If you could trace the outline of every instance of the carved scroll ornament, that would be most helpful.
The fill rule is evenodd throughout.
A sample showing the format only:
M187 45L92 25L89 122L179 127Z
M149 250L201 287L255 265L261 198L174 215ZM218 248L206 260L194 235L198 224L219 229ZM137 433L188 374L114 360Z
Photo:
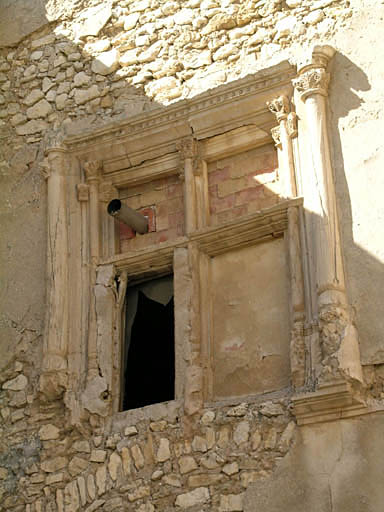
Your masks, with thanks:
M324 96L328 96L328 85L330 80L330 76L324 68L312 68L303 73L297 78L292 81L293 84L296 89L301 95L303 99L313 94L320 94Z
M278 122L286 118L290 110L289 101L287 97L283 95L267 103L267 105L269 109L276 117Z

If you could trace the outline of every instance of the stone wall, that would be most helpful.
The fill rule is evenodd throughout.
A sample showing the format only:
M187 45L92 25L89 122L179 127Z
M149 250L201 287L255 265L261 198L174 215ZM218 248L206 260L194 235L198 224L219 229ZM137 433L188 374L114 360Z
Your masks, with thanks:
M191 426L177 409L161 408L152 416L135 419L126 412L120 424L102 423L92 415L87 424L69 428L63 403L45 404L39 401L38 386L44 324L46 231L46 189L40 167L48 141L156 108L160 105L184 99L289 58L296 62L301 49L317 42L332 44L338 51L334 59L330 92L331 128L337 190L350 298L354 307L369 390L376 400L383 399L381 365L384 361L383 275L384 243L377 234L382 231L384 182L381 171L384 163L381 148L384 64L376 58L383 28L383 5L375 0L278 0L161 2L154 0L103 2L34 2L17 1L0 3L0 85L1 263L0 406L0 511L138 510L142 512L179 509L232 511L253 510L250 499L261 500L256 481L263 482L289 450L296 426L291 417L289 400L282 399L233 407L223 404L208 408ZM177 235L179 207L176 189L161 217L165 231ZM317 444L316 435L307 434L292 456L301 461L313 456L317 446L328 461L332 457ZM324 511L375 511L357 500L345 507L326 502ZM227 173L224 161L209 175L225 184ZM379 477L373 473L369 483L364 479L366 501L371 485L379 495ZM237 213L229 207L227 213L212 211L217 223ZM365 460L375 460L374 448L369 446L364 453ZM347 441L359 457L352 434ZM316 490L323 496L329 491L326 487ZM124 243L140 245L139 238ZM255 494L246 493L252 484Z

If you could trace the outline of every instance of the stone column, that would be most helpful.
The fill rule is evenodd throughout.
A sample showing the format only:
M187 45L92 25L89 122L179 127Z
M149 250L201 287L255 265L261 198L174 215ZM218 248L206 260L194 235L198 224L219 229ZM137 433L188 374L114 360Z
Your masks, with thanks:
M293 150L292 143L292 137L297 136L296 123L295 124L296 116L294 112L290 112L290 106L289 99L285 96L281 96L267 103L269 109L276 117L279 124L278 129L274 128L273 135L278 149L279 167L281 169L283 181L283 193L286 198L298 196L297 195Z
M47 180L48 195L47 204L47 311L42 373L40 380L40 390L47 399L57 399L64 391L67 385L68 320L68 228L66 203L67 199L66 180L67 169L66 156L66 149L59 147L55 147L47 150L47 159L43 165L44 173Z
M184 164L182 174L184 178L184 201L185 223L185 232L187 235L196 230L197 226L196 195L196 191L194 171L194 162L196 154L196 141L191 137L181 140L177 147L179 151Z
M90 287L93 291L96 283L96 266L98 262L100 254L100 231L99 208L99 184L101 175L102 161L89 161L84 163L84 170L87 183L89 187L89 225L90 269ZM97 339L96 312L94 294L91 290L90 301L90 314L88 344L88 366L87 379L88 381L98 376Z
M362 372L361 368L357 332L352 323L350 310L346 297L344 272L332 166L327 129L327 105L328 85L330 77L327 71L327 66L335 51L330 46L317 46L313 49L310 59L298 70L298 76L293 82L300 101L304 101L305 109L308 148L310 152L308 168L303 171L311 173L312 179L307 179L304 191L304 206L307 211L307 231L309 243L311 271L316 288L317 297L320 340L322 355L321 368L317 375L320 382L331 381L341 377L350 377L362 381Z
M288 244L291 288L291 340L290 344L291 376L293 387L299 388L305 385L306 363L306 350L304 334L305 312L304 285L302 266L302 254L300 241L299 212L298 207L290 207L288 211ZM283 194L287 199L297 196L295 168L292 140L297 134L296 121L296 114L290 111L290 101L287 96L280 96L267 103L269 110L275 115L279 125L271 130L278 152L279 167L283 183Z

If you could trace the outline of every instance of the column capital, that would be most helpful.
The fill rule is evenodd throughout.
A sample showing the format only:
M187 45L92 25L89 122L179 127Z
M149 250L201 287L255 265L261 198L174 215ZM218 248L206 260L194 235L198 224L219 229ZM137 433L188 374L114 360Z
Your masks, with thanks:
M317 94L324 96L328 96L328 85L330 80L330 76L324 68L311 68L301 74L295 79L293 81L294 86L301 96L303 100L312 95Z
M283 120L287 118L287 116L290 111L290 106L288 96L282 95L268 102L267 103L268 108L276 117L276 118L279 123Z
M95 181L97 181L100 179L101 175L102 165L102 161L100 160L89 160L91 161L84 162L83 165L84 170L87 182Z
M183 159L191 158L191 159L197 156L197 141L192 137L189 137L182 139L177 143L176 148L178 150L181 155Z
M324 96L328 96L328 86L330 79L330 74L327 72L327 68L330 61L335 53L335 49L328 45L316 45L310 50L298 64L298 77L292 81L295 88L299 93L303 100L312 95L317 94Z

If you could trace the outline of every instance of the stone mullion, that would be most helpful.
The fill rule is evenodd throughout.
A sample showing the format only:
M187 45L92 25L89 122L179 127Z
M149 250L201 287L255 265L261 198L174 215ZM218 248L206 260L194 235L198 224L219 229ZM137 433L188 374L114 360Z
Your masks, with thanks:
M348 376L362 381L362 375L356 329L352 324L345 289L345 281L340 238L339 223L337 214L335 192L327 129L327 109L326 100L329 76L326 70L329 61L335 52L331 47L324 46L314 48L311 62L300 69L297 77L293 82L297 92L304 104L311 160L312 180L306 180L304 193L305 197L304 207L309 211L307 227L310 245L312 268L317 294L318 315L322 361L322 365L318 379L323 382Z
M177 145L183 162L182 174L184 179L184 206L185 228L185 232L187 235L193 232L197 229L197 222L196 189L194 170L196 151L196 141L192 138L185 138Z
M97 320L95 299L94 290L96 282L96 266L99 260L100 252L100 231L99 208L99 186L101 166L101 161L89 161L84 164L84 169L89 190L89 244L90 250L89 254L90 258L90 287L91 291L90 300L89 330L88 337L88 364L87 381L91 380L99 375L97 345Z
M196 198L197 224L197 229L201 229L208 226L210 223L209 194L208 189L208 173L207 164L205 160L200 159L196 165L195 174Z
M300 220L298 207L290 207L288 210L288 240L289 256L290 276L291 284L290 288L291 292L291 306L292 310L291 325L290 357L291 361L291 373L292 383L295 388L304 387L307 368L307 351L304 334L305 318L305 302L304 283L302 265L302 253L300 241L300 231L299 224Z
M48 189L47 208L48 221L47 254L47 313L42 374L40 380L40 389L45 396L53 399L61 395L67 384L68 319L68 236L66 174L65 150L61 148L53 148L48 151L48 163L46 167L46 173Z
M294 159L294 155L292 141L292 137L297 134L294 128L295 119L295 114L290 112L289 99L285 96L280 96L267 104L271 112L274 113L279 124L278 127L274 128L272 133L275 141L278 153L279 168L282 172L283 184L283 195L288 198L297 197L297 192Z

